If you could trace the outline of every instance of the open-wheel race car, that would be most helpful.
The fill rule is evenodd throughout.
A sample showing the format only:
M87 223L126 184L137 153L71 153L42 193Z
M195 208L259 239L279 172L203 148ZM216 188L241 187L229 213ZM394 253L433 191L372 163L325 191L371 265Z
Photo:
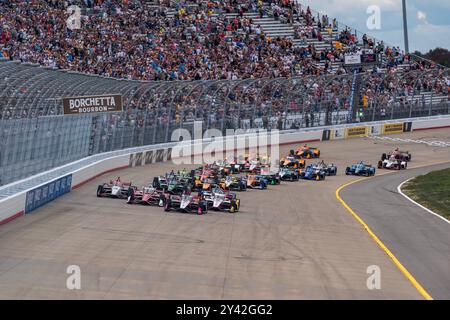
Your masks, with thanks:
M337 166L333 164L327 164L323 161L321 161L315 166L319 167L324 170L326 175L329 176L336 176L337 174Z
M306 167L306 161L303 159L299 159L294 156L287 156L289 157L282 158L280 161L280 167L283 168L298 169L302 169Z
M376 169L371 165L366 164L362 161L360 161L360 162L351 166L346 168L345 174L347 175L364 176L368 177L370 176L374 176L376 172Z
M381 161L383 161L387 159L394 159L405 162L409 162L412 160L412 156L410 152L409 154L409 151L402 151L398 149L400 148L396 148L395 150L389 153L383 153L381 157Z
M130 204L154 205L158 206L163 207L165 199L163 193L159 191L152 187L145 187L141 190L134 188L129 188L128 193L127 203Z
M224 190L235 191L246 191L247 189L247 182L245 178L243 177L231 176L231 175L221 179L219 183L220 187Z
M327 174L325 170L320 166L314 165L308 165L305 170L301 170L300 175L300 179L309 180L313 180L318 181L325 180L325 178Z
M107 197L125 199L128 197L128 193L129 193L128 189L131 188L131 182L126 183L121 181L121 180L119 176L118 178L109 182L98 186L97 191L97 197Z
M248 174L247 177L247 188L254 189L261 189L259 190L267 189L268 183L268 181L262 176L254 174Z
M408 164L407 161L397 159L393 156L391 156L391 157L387 159L381 160L378 163L378 169L382 169L397 170L407 169Z
M195 213L199 215L207 214L208 210L208 203L201 194L199 195L195 195L184 193L180 195L176 195L166 194L166 197L164 201L164 211L168 212L174 210L181 212L188 213Z
M284 181L291 181L291 182L295 181L299 181L300 177L300 171L299 169L285 168L281 168L279 174L281 180Z
M300 159L307 159L320 158L320 149L316 148L305 145L303 147L299 148L295 151L296 150L291 150L290 152L290 156L293 156Z
M260 171L260 176L264 179L266 180L269 185L279 185L281 182L281 178L279 172L273 172L269 166L264 166L266 167L262 167Z
M155 177L153 180L152 187L156 189L157 191L167 193L180 195L181 194L189 188L190 186L188 181L184 181L184 178L180 179L179 177L169 175L168 179L164 176Z
M238 212L240 208L240 199L238 199L236 194L228 191L225 191L219 188L215 188L210 192L204 192L203 195L208 204L208 209L218 211L223 211L227 212L234 213Z

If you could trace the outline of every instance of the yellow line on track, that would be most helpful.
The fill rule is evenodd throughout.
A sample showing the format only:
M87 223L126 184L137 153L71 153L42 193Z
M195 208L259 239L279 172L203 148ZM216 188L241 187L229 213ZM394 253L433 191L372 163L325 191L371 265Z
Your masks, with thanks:
M361 179L347 183L340 187L336 190L335 195L338 200L345 208L363 227L373 239L386 254L390 257L393 262L411 283L422 296L427 300L434 300L431 296L413 276L403 265L378 237L370 228L358 214L341 198L340 193L342 190L351 185L367 179Z

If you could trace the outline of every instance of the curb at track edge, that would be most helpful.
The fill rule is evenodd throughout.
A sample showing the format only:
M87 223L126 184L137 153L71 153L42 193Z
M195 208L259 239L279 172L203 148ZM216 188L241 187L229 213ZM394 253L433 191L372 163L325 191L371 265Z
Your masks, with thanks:
M406 199L415 205L419 207L429 213L433 215L447 223L450 224L450 221L444 217L438 214L417 202L412 199L402 191L402 187L407 183L412 180L416 178L417 177L412 177L401 183L397 188L398 193L404 197Z

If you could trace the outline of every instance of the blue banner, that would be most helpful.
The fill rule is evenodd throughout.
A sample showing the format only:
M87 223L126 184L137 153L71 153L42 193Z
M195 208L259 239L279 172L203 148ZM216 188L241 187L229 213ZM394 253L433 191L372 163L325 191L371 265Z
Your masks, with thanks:
M71 191L72 175L68 175L57 180L51 182L47 184L41 186L33 190L27 192L26 200L25 213L27 214L49 202Z

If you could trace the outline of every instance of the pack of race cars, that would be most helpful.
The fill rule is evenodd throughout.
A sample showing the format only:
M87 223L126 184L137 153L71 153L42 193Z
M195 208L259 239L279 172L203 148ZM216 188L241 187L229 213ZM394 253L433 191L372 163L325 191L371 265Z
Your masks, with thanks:
M257 155L253 157L247 156L241 162L236 159L232 161L224 160L202 166L190 171L184 169L176 172L172 171L160 176L153 178L151 184L140 189L129 182L122 182L120 177L98 186L97 191L97 197L105 197L125 199L128 204L136 204L158 206L164 208L165 212L174 211L204 215L210 210L235 213L239 211L241 203L236 192L244 192L250 189L265 190L270 186L279 185L283 181L292 182L302 180L309 180L322 181L328 177L337 175L337 167L333 164L328 164L323 161L307 165L305 159L320 159L320 149L305 146L296 150L291 150L288 155L280 160L276 171L272 171L270 158L266 156L261 157ZM386 169L399 170L407 168L407 164L412 158L410 153L396 149L392 152L382 155L377 167L379 169ZM345 169L345 175L369 176L375 176L376 168L361 161Z

